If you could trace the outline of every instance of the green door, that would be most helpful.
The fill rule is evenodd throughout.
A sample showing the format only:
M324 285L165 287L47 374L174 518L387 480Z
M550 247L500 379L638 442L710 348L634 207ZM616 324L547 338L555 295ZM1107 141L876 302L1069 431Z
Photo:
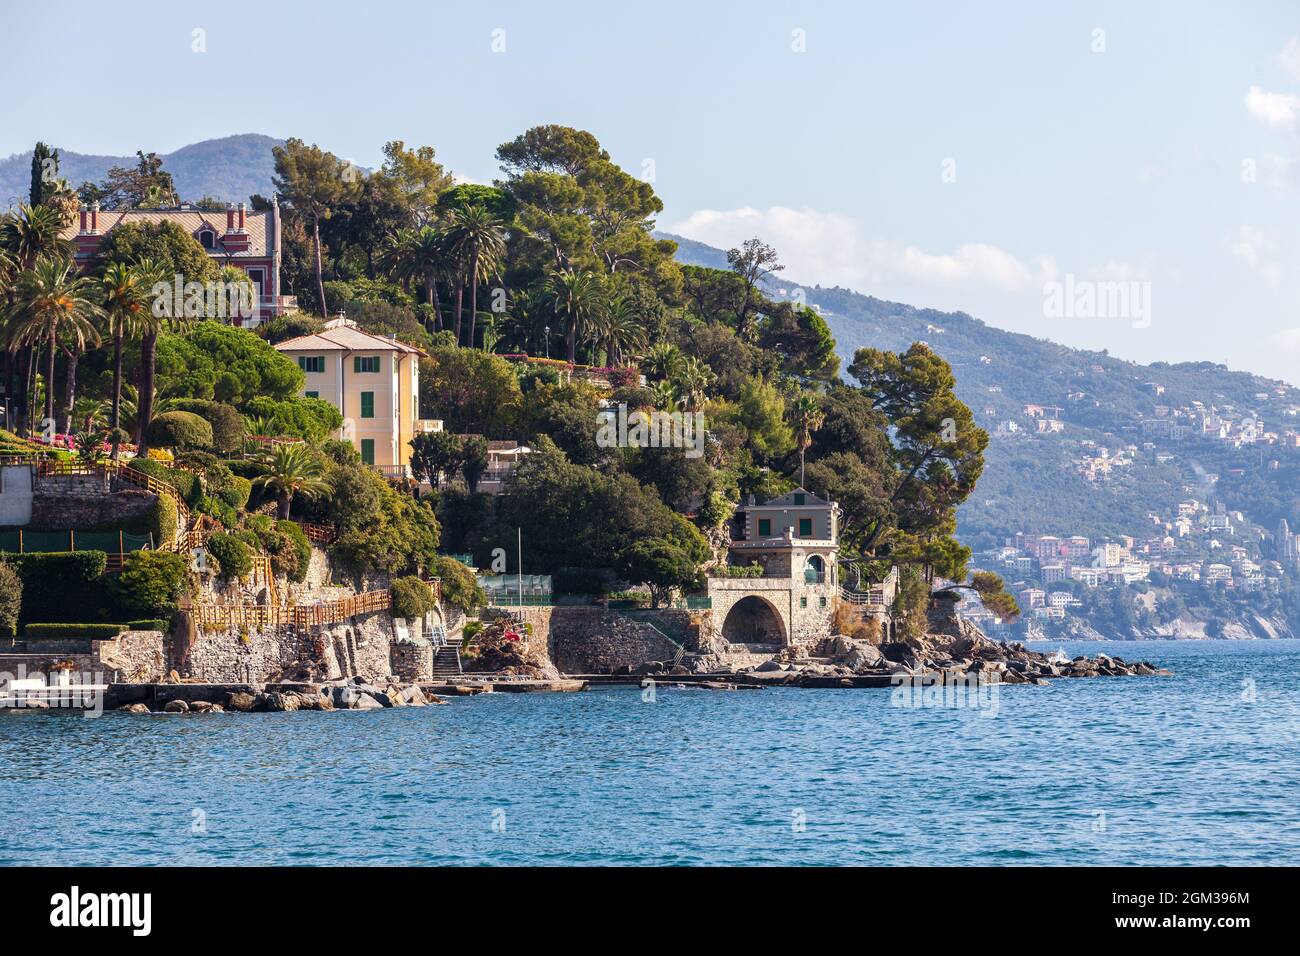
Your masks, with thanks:
M375 443L373 439L362 439L360 451L362 463L368 465L374 465L375 461Z

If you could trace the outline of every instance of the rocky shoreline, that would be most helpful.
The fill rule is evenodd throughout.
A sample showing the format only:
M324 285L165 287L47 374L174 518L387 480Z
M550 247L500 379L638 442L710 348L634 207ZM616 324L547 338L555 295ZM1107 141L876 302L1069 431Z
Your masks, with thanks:
M876 645L844 635L831 636L809 649L798 647L785 648L772 659L751 668L732 668L721 654L704 655L688 662L650 662L628 673L638 676L669 680L682 677L723 678L742 676L767 684L823 688L836 678L849 682L843 686L882 686L907 680L941 680L946 683L976 680L987 683L1016 684L1047 684L1050 679L1113 676L1169 676L1171 672L1145 661L1133 662L1103 654L1063 659L1026 648L1023 643L1003 643L990 638L972 624L947 615L933 618L924 637Z

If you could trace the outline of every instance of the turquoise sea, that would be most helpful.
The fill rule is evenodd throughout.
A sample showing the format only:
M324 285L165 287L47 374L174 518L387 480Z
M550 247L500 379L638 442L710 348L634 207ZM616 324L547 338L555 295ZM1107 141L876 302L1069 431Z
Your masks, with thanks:
M723 692L658 687L652 702L632 687L546 695L483 695L438 707L362 712L137 717L112 712L98 719L33 713L0 715L0 864L939 864L1300 864L1300 641L1067 644L1065 650L1155 660L1176 676L1058 680L1048 687L1008 686L968 707L898 707L890 690L786 690Z

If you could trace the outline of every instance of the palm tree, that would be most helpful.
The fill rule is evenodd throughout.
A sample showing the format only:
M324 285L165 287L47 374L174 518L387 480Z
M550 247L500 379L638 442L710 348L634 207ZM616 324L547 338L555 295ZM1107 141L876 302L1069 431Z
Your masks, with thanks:
M60 259L71 258L72 244L60 235L67 222L66 213L59 207L39 204L20 206L16 212L0 217L0 246L11 256L16 272L28 271L43 254ZM34 414L34 382L39 356L39 345L34 348L21 348L20 374L22 381L23 402L17 412L18 428L25 428ZM19 346L12 342L6 366L12 369ZM8 303L12 307L16 287L12 287ZM12 385L12 371L7 371L7 385ZM15 389L7 388L6 395L16 393ZM6 421L11 428L15 423Z
M57 259L71 258L72 244L60 234L66 223L66 217L61 209L43 205L31 206L22 204L16 212L6 218L0 231L0 243L17 261L21 269L31 269L41 256Z
M64 335L79 352L89 344L97 344L100 339L92 321L100 312L98 305L92 300L92 280L77 274L71 263L43 255L19 280L13 335L18 344L31 346L44 342L47 354L45 389L46 418L52 420L54 416L54 364L60 335Z
M141 364L135 427L135 436L138 456L146 456L148 449L147 430L155 411L156 348L159 334L167 328L184 321L182 316L157 315L151 307L136 314L137 331L141 339ZM157 282L164 281L165 271L161 265L148 259L141 259L134 267L138 273L142 287L151 290Z
M699 410L705 399L708 387L716 378L709 366L698 358L693 356L685 359L674 381L684 410L693 412Z
M805 484L805 454L812 441L812 433L821 427L824 421L824 412L818 397L808 391L799 395L792 404L792 410L799 437L800 467L800 487Z
M603 292L598 277L590 271L581 270L574 272L553 272L547 281L546 294L553 315L565 325L568 360L572 364L576 362L576 349L579 332L585 330L594 317L604 309Z
M622 362L624 352L638 349L644 345L645 335L636 309L626 298L618 297L609 302L608 306L595 317L592 325L596 347L605 349L607 366L614 367Z
M407 285L414 279L425 284L428 304L433 307L437 329L442 327L441 309L437 291L438 280L447 272L450 259L446 245L444 234L436 227L426 226L418 230L405 230L399 233L390 246L385 258L397 278Z
M474 348L477 311L477 291L479 282L486 279L497 269L505 249L505 224L483 206L471 203L454 209L449 213L445 235L447 250L466 267L465 277L470 289L470 317L468 347Z
M101 281L106 329L113 342L113 368L111 408L109 420L110 439L112 443L112 457L115 461L119 457L120 443L123 343L126 338L135 334L140 324L140 315L149 310L150 290L145 286L143 273L124 262L111 262L106 266Z
M281 520L289 518L292 499L296 493L313 500L329 491L329 485L325 478L325 466L304 444L284 444L261 456L260 461L268 472L254 479L254 483L268 488L278 498L278 515Z
M680 370L684 361L684 357L679 348L673 343L661 341L652 346L641 359L641 368L651 377L663 380L672 379Z
M654 403L656 408L664 410L671 410L676 407L679 397L676 388L672 382L667 380L655 381L649 388L654 395Z

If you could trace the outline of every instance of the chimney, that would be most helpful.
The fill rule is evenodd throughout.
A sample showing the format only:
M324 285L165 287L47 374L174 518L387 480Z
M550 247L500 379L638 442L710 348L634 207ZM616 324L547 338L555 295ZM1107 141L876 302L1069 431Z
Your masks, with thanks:
M98 215L100 208L99 202L95 201L90 208L90 231L93 235L98 233Z
M239 231L241 232L245 231L246 217L246 203L240 202L238 209L238 223Z
M228 203L226 213L226 232L230 233L234 231L234 219L235 215L233 203Z
M80 221L80 233L86 233L87 229L88 207L82 204L79 211Z

